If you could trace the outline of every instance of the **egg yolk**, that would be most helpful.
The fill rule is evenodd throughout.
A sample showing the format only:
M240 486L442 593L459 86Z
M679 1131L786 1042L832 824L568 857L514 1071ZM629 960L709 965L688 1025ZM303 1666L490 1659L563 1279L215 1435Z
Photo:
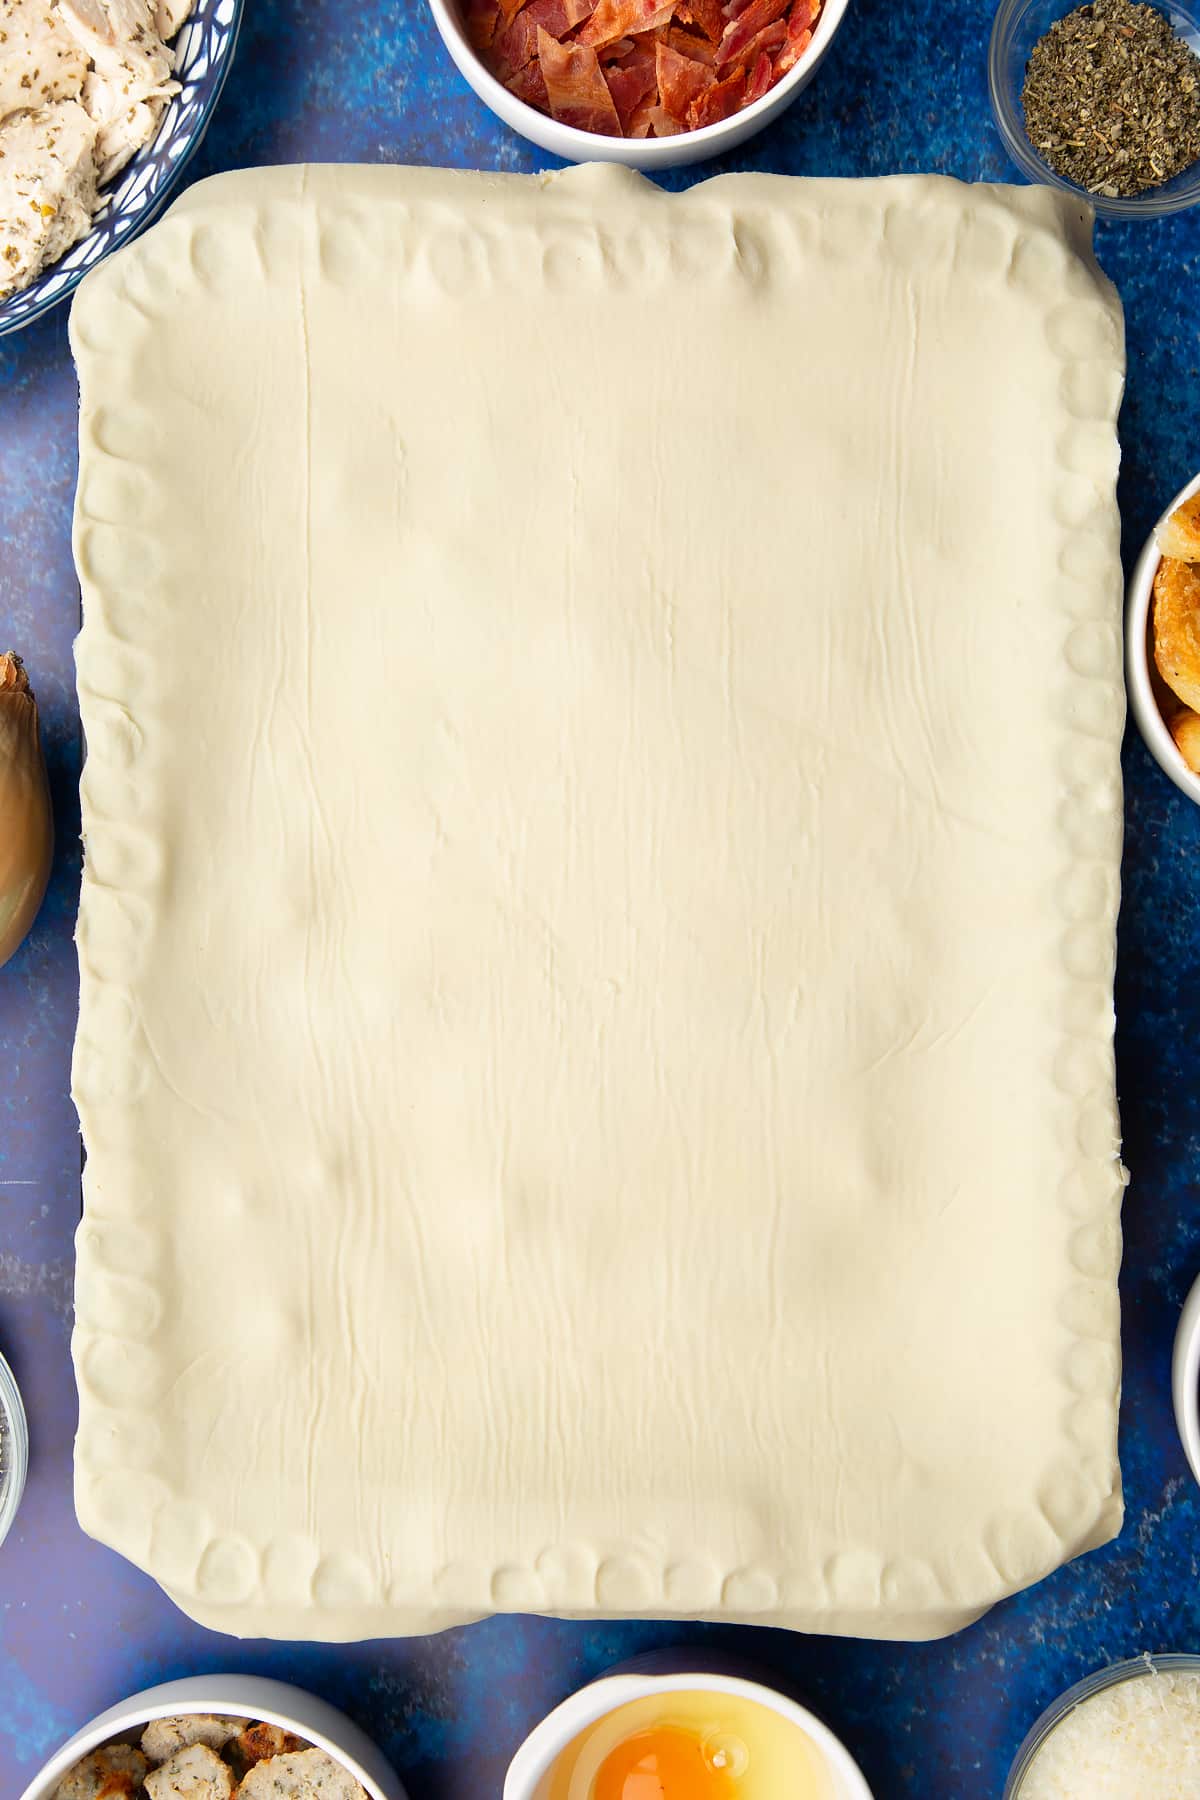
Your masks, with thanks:
M737 1800L738 1784L729 1771L730 1757L721 1748L714 1751L693 1733L665 1724L631 1735L608 1754L597 1774L593 1791L594 1800Z

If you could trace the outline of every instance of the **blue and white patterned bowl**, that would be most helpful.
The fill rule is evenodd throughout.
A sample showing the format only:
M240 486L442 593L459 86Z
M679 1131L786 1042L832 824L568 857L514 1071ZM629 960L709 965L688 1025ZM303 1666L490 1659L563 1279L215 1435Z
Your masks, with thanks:
M115 184L104 192L102 205L88 233L29 287L0 303L0 336L26 326L69 295L90 269L111 251L123 245L152 220L176 186L188 160L200 144L227 77L241 24L244 0L195 0L194 11L176 38L177 76L182 91L168 103L155 138L132 159Z

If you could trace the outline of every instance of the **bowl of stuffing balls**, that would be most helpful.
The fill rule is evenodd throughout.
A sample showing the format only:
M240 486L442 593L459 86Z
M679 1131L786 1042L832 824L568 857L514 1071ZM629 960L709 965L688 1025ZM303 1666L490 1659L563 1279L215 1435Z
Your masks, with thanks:
M222 92L236 46L244 0L4 0L4 36L0 46L0 336L29 324L71 293L88 270L149 223L165 203L202 138Z
M699 161L731 149L779 117L817 73L847 10L848 0L430 0L434 20L453 61L475 92L502 121L540 147L571 162L614 161L644 170Z
M26 1790L22 1800L405 1800L404 1788L379 1751L351 1720L328 1704L292 1686L260 1678L218 1675L172 1682L140 1693L93 1720L60 1750Z

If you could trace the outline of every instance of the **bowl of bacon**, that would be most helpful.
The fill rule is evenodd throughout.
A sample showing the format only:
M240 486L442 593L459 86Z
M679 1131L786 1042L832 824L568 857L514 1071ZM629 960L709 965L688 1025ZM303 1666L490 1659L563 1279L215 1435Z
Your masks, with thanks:
M452 59L475 92L506 124L546 150L571 161L619 161L638 168L658 168L705 159L735 147L778 117L815 75L842 21L849 0L429 0L435 21Z

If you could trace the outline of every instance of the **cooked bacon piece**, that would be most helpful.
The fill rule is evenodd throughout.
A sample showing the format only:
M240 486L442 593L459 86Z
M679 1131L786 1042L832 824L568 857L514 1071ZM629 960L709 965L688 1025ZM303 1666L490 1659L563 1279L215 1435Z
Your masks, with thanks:
M786 42L776 60L775 67L776 80L789 71L803 54L812 40L812 31L819 9L811 0L795 0L788 18Z
M657 71L653 40L646 39L631 46L632 53L623 60L605 67L603 72L617 111L623 133L627 136L633 135L633 121L640 108L648 102L653 103L657 98Z
M788 0L752 0L741 14L727 25L720 42L717 59L718 68L739 64L760 32L788 11Z
M769 90L775 78L774 66L768 53L764 50L759 52L756 60L753 65L746 89L743 105L747 106L762 98Z
M488 59L492 72L507 84L510 79L537 56L537 31L543 27L552 37L561 38L569 29L565 0L529 0L511 22L499 33Z
M666 113L683 127L687 124L689 109L715 82L713 71L704 65L680 54L661 40L656 46L657 80L661 104Z
M690 128L699 129L723 120L739 109L744 102L747 80L744 68L738 68L733 74L709 87L689 108L687 122Z
M500 20L499 0L467 0L464 22L468 40L477 53L483 52L493 42Z
M785 19L780 18L759 32L737 59L738 66L750 71L755 65L760 54L765 53L773 60L776 52L786 44L787 26ZM718 51L718 68L722 67ZM724 65L727 72L729 65Z
M577 128L606 135L623 136L621 122L594 49L578 43L561 44L539 24L537 36L538 59L546 86L551 114L559 122Z
M775 75L777 80L785 74L793 67L807 49L812 40L813 32L807 28L794 40L790 38L776 60Z
M545 81L538 60L534 60L528 63L504 84L519 100L547 114L550 110L550 103Z
M697 33L673 25L661 30L657 35L658 40L667 44L679 53L710 67L714 66L716 55L715 46Z
M713 43L719 42L727 21L720 0L680 0L675 9L677 20L683 25L693 25Z
M763 98L808 49L823 0L462 0L465 31L485 64L517 98L565 123L595 133L626 137L668 136L714 124Z
M686 128L670 116L661 105L655 105L650 108L647 116L650 128L648 134L658 137L667 137L681 134Z
M597 5L578 36L577 42L595 47L605 45L619 38L649 30L654 30L669 23L675 7L675 0L599 0Z
M656 94L651 94L635 110L631 118L626 134L630 138L645 138L653 135L653 114L659 110Z
M530 21L527 11L516 17L510 25L501 27L485 58L488 69L506 84L536 55L536 21Z

